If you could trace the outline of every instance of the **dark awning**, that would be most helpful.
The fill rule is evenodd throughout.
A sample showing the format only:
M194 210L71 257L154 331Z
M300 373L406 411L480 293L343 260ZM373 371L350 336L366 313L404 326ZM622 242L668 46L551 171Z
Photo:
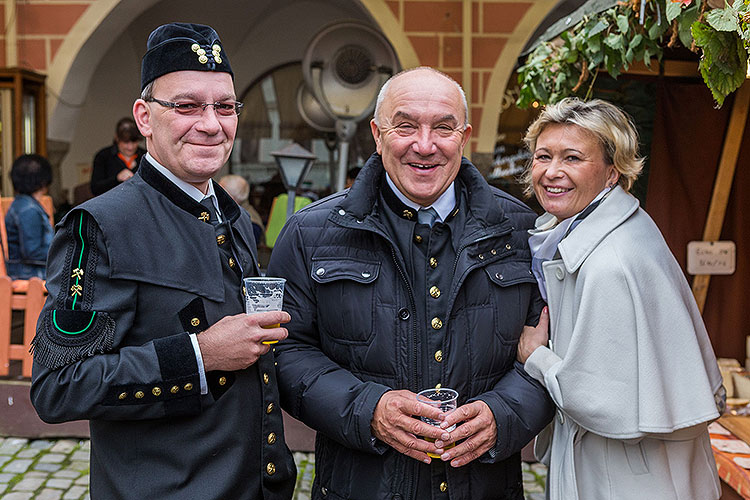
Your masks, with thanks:
M555 38L563 32L577 24L586 16L597 14L614 6L618 3L618 0L561 0L540 24L537 30L521 53L521 57L525 56L540 44Z

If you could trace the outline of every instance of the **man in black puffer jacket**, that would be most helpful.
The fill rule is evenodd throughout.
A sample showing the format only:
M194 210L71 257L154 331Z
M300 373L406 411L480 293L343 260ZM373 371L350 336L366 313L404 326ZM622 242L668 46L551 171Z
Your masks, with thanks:
M314 499L433 499L470 500L495 499L523 500L519 450L552 419L553 407L543 388L528 376L516 359L517 340L525 325L535 325L542 305L531 269L526 229L532 226L536 215L520 202L489 185L462 153L471 133L464 94L457 82L432 68L418 68L395 75L382 87L371 125L377 148L350 189L305 207L288 221L274 248L268 274L288 279L284 309L290 313L289 337L276 348L282 407L317 431ZM458 410L445 416L440 428L421 421L419 415L438 417L428 406L415 401L418 390L437 387L453 388L459 392Z

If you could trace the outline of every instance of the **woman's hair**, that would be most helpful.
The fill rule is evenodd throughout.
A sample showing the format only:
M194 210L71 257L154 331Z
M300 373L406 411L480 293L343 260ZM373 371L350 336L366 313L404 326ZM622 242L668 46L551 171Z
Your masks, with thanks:
M549 124L574 124L594 135L601 145L605 161L613 166L620 174L618 182L625 191L629 191L643 168L644 159L638 156L638 133L630 117L616 105L599 99L584 101L577 98L566 98L556 104L546 106L540 115L528 128L524 141L532 156L521 179L525 194L529 195L533 193L531 170L537 139Z
M18 157L12 164L10 175L14 190L19 194L23 194L30 195L42 188L50 185L52 181L52 169L48 160L41 155L33 154L26 154Z
M135 142L140 141L142 137L133 119L128 117L123 117L117 123L115 133L115 144L117 141L128 142Z

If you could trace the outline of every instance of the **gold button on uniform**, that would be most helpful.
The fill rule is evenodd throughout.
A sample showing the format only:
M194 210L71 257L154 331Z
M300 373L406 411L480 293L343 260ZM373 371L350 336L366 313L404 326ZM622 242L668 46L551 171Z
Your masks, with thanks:
M226 384L227 380L225 376L221 376L218 380L219 385L223 386Z
M437 351L436 352L434 357L437 362L442 362L443 358L443 354L441 350L439 350Z
M119 400L123 400L127 397L127 393L125 392L123 392L118 395Z
M438 330L442 328L443 324L441 320L437 317L434 317L431 321L431 325L433 329Z
M135 397L138 399L140 399L144 397L144 393L142 391L138 391L135 393Z
M441 492L445 492L447 489L447 482L444 481L440 483L439 488Z
M417 243L421 243L423 240L422 236L418 235L417 234L414 238L415 242Z
M270 378L268 374L269 373L263 373L263 381L265 385L269 384Z
M221 245L226 242L226 236L222 234L223 235L218 235L216 239L218 244Z
M231 257L230 257L228 262L231 269L232 268L235 266L235 262L233 258Z
M273 444L276 442L276 434L273 432L272 432L268 435L267 440L268 444L272 445Z
M274 407L274 405L273 403L269 403L266 409L266 413L269 414L273 411Z
M192 390L193 386L193 384L191 383L186 383L184 386L184 390L188 391Z
M179 389L180 388L176 385L175 385L171 387L170 391L173 395L174 394L178 393Z
M193 327L197 326L200 324L200 320L196 317L193 317L190 322Z
M433 257L432 256L429 260L429 264L432 269L433 267L433 269L437 267L438 263L437 259Z
M430 295L434 298L438 298L441 294L441 293L440 289L436 286L432 286L429 291Z
M160 396L162 392L160 388L161 387L154 387L152 390L152 394L155 396Z
M275 464L271 462L269 462L266 467L266 473L267 471L268 475L272 475L275 474L276 471Z

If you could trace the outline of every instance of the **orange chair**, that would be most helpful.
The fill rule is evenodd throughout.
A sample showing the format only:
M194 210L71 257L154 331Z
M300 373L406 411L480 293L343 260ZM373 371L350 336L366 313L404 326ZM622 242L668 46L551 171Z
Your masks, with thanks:
M0 376L8 376L10 360L21 360L23 377L30 377L32 369L32 357L29 352L30 345L35 335L37 321L43 307L47 293L44 281L38 278L32 278L28 280L12 280L7 274L5 263L7 256L7 236L5 224L5 214L14 198L2 197L0 201L0 238L2 242L3 254L0 260ZM11 344L11 327L12 313L15 309L24 311L23 344ZM51 197L45 196L42 200L42 205L50 216L50 222L53 223L53 205Z

